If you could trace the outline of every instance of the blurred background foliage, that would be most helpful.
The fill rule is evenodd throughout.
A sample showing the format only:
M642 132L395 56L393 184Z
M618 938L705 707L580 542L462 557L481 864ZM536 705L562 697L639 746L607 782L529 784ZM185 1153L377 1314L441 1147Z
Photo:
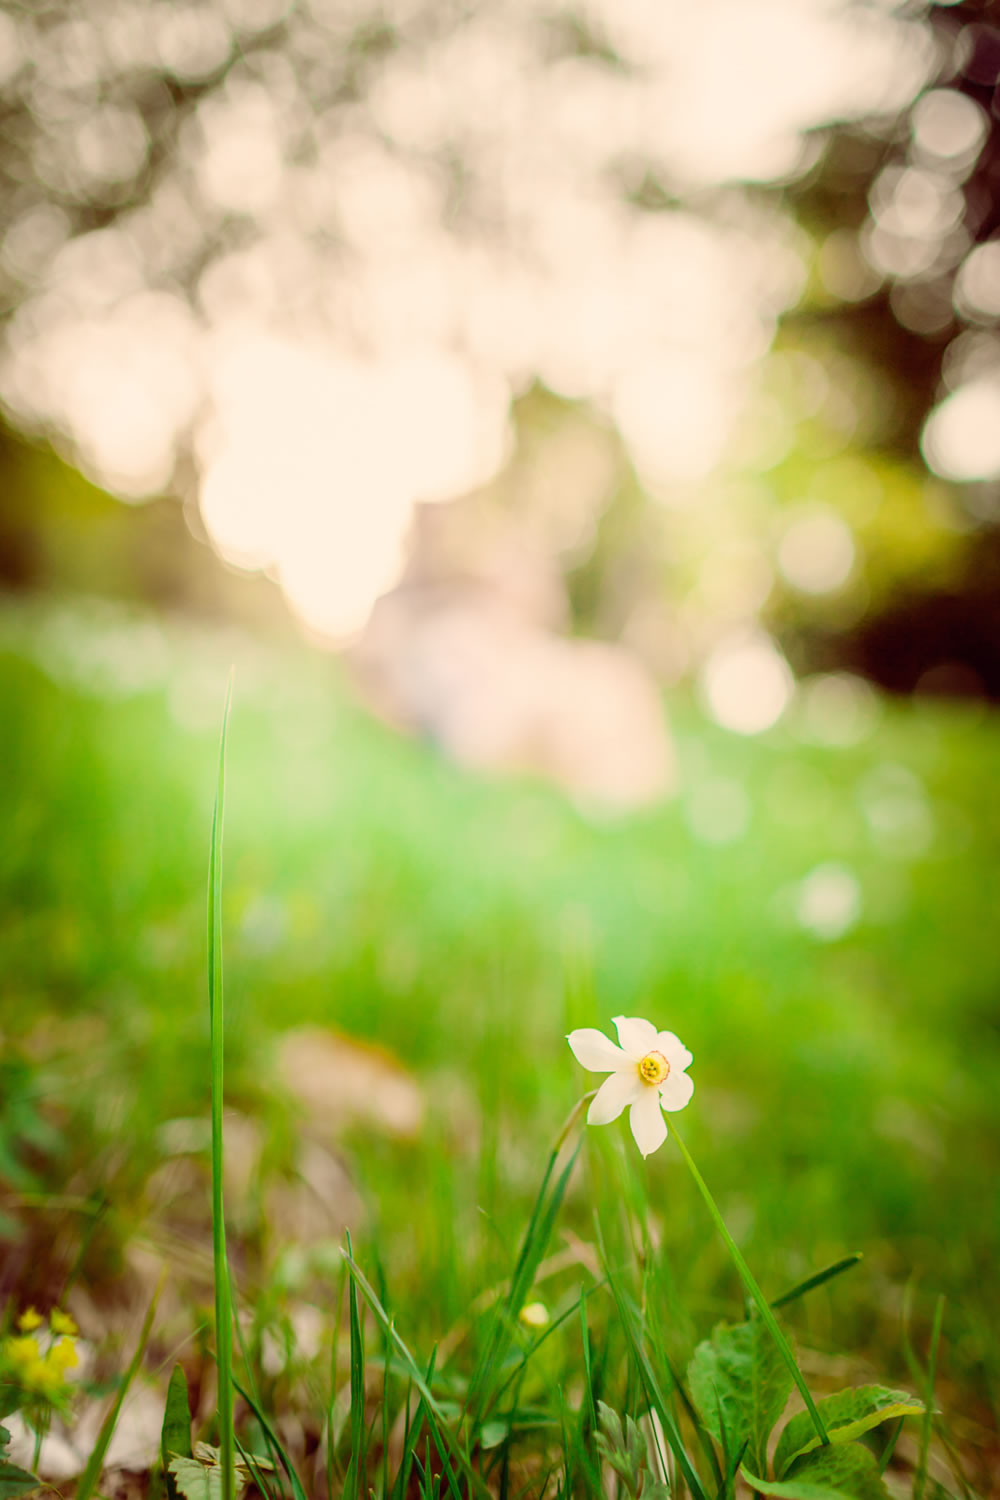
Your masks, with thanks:
M995 691L997 628L977 571L994 553L996 337L994 39L988 4L810 7L792 18L777 4L740 19L721 2L697 24L651 18L641 6L474 8L258 3L148 9L113 0L83 16L56 1L6 10L1 40L4 81L2 276L8 328L2 387L17 478L5 491L4 572L10 582L76 581L87 570L60 517L52 468L32 487L15 432L43 434L96 481L134 500L165 492L183 498L188 525L237 563L272 575L310 628L336 640L357 634L379 593L399 582L414 503L480 487L526 435L559 432L546 386L599 441L547 459L567 493L548 503L500 481L498 503L529 522L532 548L569 581L570 629L627 641L666 681L692 671L727 627L760 619L777 630L799 671L850 664L896 690ZM150 534L124 546L116 590L211 605L187 539L155 503L141 517L111 510L91 528L103 556L115 525ZM297 434L256 366L305 388L310 374L287 360L288 345L319 355L321 337L340 352L342 413L330 369L312 373L327 389ZM281 461L253 482L238 456L250 397L232 389L234 361L254 385L297 501L280 495ZM380 424L408 474L367 475ZM397 376L354 400L348 361ZM430 462L415 455L395 400L429 429ZM329 558L353 537L355 598ZM324 412L327 429L297 461L287 450ZM796 69L816 85L811 106L795 95ZM906 621L906 668L895 651L894 617ZM241 605L214 569L223 612ZM269 624L279 615L260 588L253 597ZM609 422L624 434L615 458L606 454ZM745 77L732 74L739 45L749 47ZM692 75L683 90L670 82L682 60ZM340 588L342 619L323 601Z
M203 895L213 748L229 662L238 664L225 896L231 970L235 1237L244 1287L300 1328L345 1221L357 1228L427 1347L506 1263L547 1144L579 1089L563 1032L635 1011L674 1026L696 1055L691 1133L733 1226L769 1288L858 1247L866 1267L802 1313L821 1381L849 1337L865 1360L905 1376L898 1330L909 1277L918 1338L938 1289L950 1295L945 1391L979 1472L995 1460L997 1198L997 952L991 927L1000 641L1000 267L997 260L1000 33L991 4L604 4L226 0L194 5L34 0L0 14L0 402L0 678L3 730L0 956L6 979L0 1144L4 1292L46 1303L74 1280L85 1334L149 1288L149 1255L172 1257L179 1291L163 1316L180 1338L205 1291ZM707 1327L734 1288L667 1159L652 1164L660 1244L678 1282L677 1325ZM590 1211L577 1195L568 1220L585 1237Z

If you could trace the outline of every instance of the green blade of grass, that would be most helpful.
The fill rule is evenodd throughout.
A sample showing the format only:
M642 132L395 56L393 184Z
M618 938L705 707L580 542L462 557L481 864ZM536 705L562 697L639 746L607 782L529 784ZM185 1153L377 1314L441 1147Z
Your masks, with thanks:
M581 1297L550 1323L541 1334L530 1343L515 1367L506 1377L493 1394L492 1401L494 1405L501 1400L511 1386L523 1377L527 1366L544 1343L578 1311L582 1301ZM597 1286L605 1285L602 1280Z
M244 1388L234 1376L233 1381L234 1388L245 1400L260 1424L268 1445L276 1454L289 1479L292 1489L294 1500L308 1500L305 1490L286 1451L269 1420L253 1395Z
M709 1189L703 1180L672 1119L669 1128L678 1147L748 1292L756 1305L762 1319L775 1342L803 1399L821 1444L828 1447L830 1440L824 1424L789 1344L758 1284L728 1229Z
M582 1293L579 1302L579 1307L581 1330L581 1337L585 1382L585 1393L587 1404L587 1414L591 1430L597 1428L597 1416L596 1403L593 1385L593 1376L590 1339L586 1307L587 1293Z
M577 1112L575 1110L550 1155L511 1279L508 1293L495 1309L484 1349L470 1383L466 1405L475 1427L481 1424L496 1398L496 1378L507 1352L518 1315L525 1302L550 1238L582 1141L578 1141L550 1193L548 1190L563 1143Z
M248 1383L255 1401L260 1402L260 1394L254 1379L252 1362L249 1355L238 1315L237 1315L232 1321ZM268 1455L270 1463L275 1464L278 1456L269 1441L265 1432L265 1442L268 1447ZM229 1288L230 1308L237 1306L230 1267ZM242 1456L245 1452L237 1437L234 1444ZM262 1488L265 1497L269 1492Z
M208 905L208 975L211 1053L211 1131L212 1215L220 1462L222 1474L222 1500L235 1500L235 1465L232 1313L223 1203L223 1058L224 1054L223 967L221 924L222 860L226 746L233 682L231 672L227 690L220 741L217 782L210 846Z
M928 1356L928 1364L925 1391L925 1409L922 1425L918 1460L913 1489L913 1500L922 1500L926 1484L929 1450L933 1419L934 1391L938 1353L943 1319L944 1297L939 1295L936 1302Z
M122 1379L115 1399L101 1427L96 1444L80 1478L76 1493L77 1500L89 1500L100 1478L105 1456L116 1426L127 1393L140 1368L151 1333L156 1309L165 1277L164 1273L154 1294L145 1318L134 1355Z
M343 1493L347 1500L353 1496L356 1500L365 1493L364 1476L366 1453L366 1429L364 1417L365 1386L364 1382L365 1360L363 1329L361 1324L356 1283L351 1279L349 1290L350 1384L351 1455ZM349 1231L347 1235L348 1257L354 1252Z
M344 1299L344 1282L347 1275L346 1267L342 1267L331 1340L330 1369L330 1394L327 1412L327 1500L333 1500L334 1452L335 1443L334 1412L336 1399L337 1369L342 1307Z
M687 1452L683 1440L649 1357L642 1344L636 1325L636 1314L630 1306L611 1268L598 1224L597 1235L608 1283L632 1357L632 1361L647 1403L657 1411L668 1445L673 1453L694 1500L707 1500L705 1488Z
M771 1302L771 1308L775 1310L784 1307L858 1264L863 1258L862 1252L854 1252L800 1282Z
M407 1375L422 1398L427 1422L432 1439L446 1467L445 1477L449 1479L449 1486L457 1485L447 1461L448 1451L454 1457L470 1488L486 1500L492 1500L491 1493L473 1467L466 1452L449 1426L446 1418L431 1390L428 1382L407 1346L398 1333L366 1277L346 1251L344 1257L352 1278L403 1362Z
M899 1417L891 1429L890 1433L878 1462L879 1472L884 1474L892 1458L895 1448L904 1426L904 1417Z
M161 1458L165 1487L169 1500L179 1500L175 1479L169 1468L169 1458L171 1454L187 1457L191 1457L191 1420L186 1377L180 1364L175 1364L170 1378L161 1431Z
M678 1372L669 1357L665 1357L665 1364L684 1411L692 1428L697 1435L701 1447L712 1470L717 1487L724 1487L724 1478L712 1440L700 1420Z
M264 1474L259 1465L257 1456L251 1453L241 1442L237 1436L235 1440L237 1450L244 1465L254 1484L259 1491L264 1500L280 1500L280 1491L276 1491L271 1483Z

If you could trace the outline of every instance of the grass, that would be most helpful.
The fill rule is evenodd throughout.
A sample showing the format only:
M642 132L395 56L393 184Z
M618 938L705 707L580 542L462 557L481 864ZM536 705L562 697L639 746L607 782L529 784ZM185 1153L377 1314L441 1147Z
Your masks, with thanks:
M296 1139L273 1074L273 1042L287 1026L314 1022L387 1047L425 1088L425 1124L415 1140L348 1124L338 1144L359 1197L351 1284L367 1311L366 1404L337 1400L346 1349L332 1354L332 1385L297 1353L255 1370L262 1413L313 1406L333 1436L333 1470L359 1492L362 1452L377 1466L393 1442L421 1493L451 1464L451 1484L467 1483L447 1435L471 1392L481 1412L523 1360L526 1332L507 1303L545 1152L583 1087L562 1036L621 1012L645 1014L676 1030L694 1052L695 1097L683 1125L724 1217L769 1299L856 1250L865 1260L783 1313L812 1389L825 1392L850 1350L853 1370L907 1382L900 1318L909 1282L914 1346L930 1349L939 1293L949 1305L935 1358L962 1449L986 1453L995 1421L998 1211L983 1185L996 1177L998 1038L993 1004L1000 968L989 899L997 844L995 721L957 708L884 704L872 732L849 749L814 743L800 714L753 742L722 733L682 698L670 706L683 776L678 801L620 824L592 822L539 785L474 780L368 721L328 661L85 606L8 606L0 620L0 685L8 773L0 782L0 961L8 982L1 1151L9 1241L3 1289L21 1301L52 1299L76 1273L99 1298L113 1296L133 1241L149 1232L150 1182L164 1161L163 1122L205 1116L210 1063L200 914L218 722L230 660L236 659L237 690L229 743L226 880L228 1103L259 1122L274 1171L284 1170ZM654 1380L657 1411L691 1428L670 1376L718 1318L741 1319L740 1282L671 1143L643 1167L616 1125L590 1134L528 1287L559 1326L542 1338L505 1396L519 1415L485 1467L493 1492L522 1478L534 1422L558 1422L582 1475L594 1465L593 1415L601 1398L626 1412ZM251 1356L313 1303L332 1329L339 1296L321 1245L296 1258L254 1194L229 1211ZM826 942L803 924L803 880L828 865L858 882L861 920ZM743 797L746 830L721 843L704 808ZM640 1358L655 1324L656 1368ZM622 1301L598 1286L610 1271Z

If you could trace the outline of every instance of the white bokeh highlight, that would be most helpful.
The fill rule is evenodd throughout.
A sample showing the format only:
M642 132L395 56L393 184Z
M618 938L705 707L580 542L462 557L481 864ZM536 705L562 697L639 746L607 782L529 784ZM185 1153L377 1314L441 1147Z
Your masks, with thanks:
M770 637L761 631L743 630L726 637L711 651L700 673L699 688L702 702L710 716L723 728L745 735L762 733L776 725L788 705L794 689L794 680L787 662Z

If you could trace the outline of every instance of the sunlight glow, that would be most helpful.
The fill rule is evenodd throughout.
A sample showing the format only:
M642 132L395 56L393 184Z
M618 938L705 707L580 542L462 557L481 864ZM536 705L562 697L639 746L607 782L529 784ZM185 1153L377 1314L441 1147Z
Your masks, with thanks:
M1000 378L984 378L970 381L948 395L930 414L921 437L921 449L928 466L944 478L964 482L1000 478Z
M35 167L50 195L126 206L111 226L63 244L67 219L28 202L0 250L0 270L19 286L0 361L0 400L23 425L68 436L89 475L128 499L164 491L193 431L199 495L208 533L230 563L273 572L312 627L337 640L359 629L376 594L397 577L413 503L458 495L494 475L506 452L510 395L537 380L614 418L647 489L669 504L701 482L726 458L754 364L768 351L778 318L804 290L811 247L788 215L736 185L794 177L820 149L816 126L900 109L925 83L935 62L929 28L918 20L837 0L708 0L663 11L644 0L587 0L586 24L620 54L621 67L594 55L552 56L541 42L536 1L468 11L447 26L424 28L410 0L388 5L397 46L370 52L360 98L318 101L308 75L349 50L376 4L274 0L156 5L142 26L127 6L110 18L106 37L81 18L51 31L32 68L38 110L53 112ZM915 118L916 165L882 179L866 269L854 244L825 247L823 275L863 296L878 272L932 257L957 214L959 177L984 125L941 89L926 96ZM115 79L136 66L200 88L150 186L147 130ZM0 74L20 65L22 29L0 20ZM273 48L241 48L241 39L286 17L289 30ZM986 311L994 304L988 287L973 256L964 277ZM580 21L570 0L553 0L546 24ZM636 205L647 186L667 197L657 213ZM183 308L178 288L194 281L197 318ZM329 35L330 57L316 55L317 29Z
M791 520L780 543L778 560L781 571L789 582L800 591L811 594L824 594L840 589L850 576L855 560L855 546L850 528L835 512L824 509L810 509Z
M701 673L700 682L701 695L709 713L724 728L743 734L759 734L777 723L792 696L794 682L787 662L767 635L756 631L741 631L726 638L712 651Z
M844 865L832 861L815 867L800 884L797 905L797 917L800 925L821 941L832 942L845 935L859 920L862 909L862 898L860 885L853 871Z
M396 581L414 503L443 499L483 483L497 470L506 452L509 394L501 383L482 380L458 361L434 353L383 364L346 359L325 346L306 347L251 329L239 329L217 339L211 377L214 414L199 436L203 467L201 510L207 529L224 557L243 567L273 569L297 613L318 634L337 641L351 637L365 624L376 598Z

